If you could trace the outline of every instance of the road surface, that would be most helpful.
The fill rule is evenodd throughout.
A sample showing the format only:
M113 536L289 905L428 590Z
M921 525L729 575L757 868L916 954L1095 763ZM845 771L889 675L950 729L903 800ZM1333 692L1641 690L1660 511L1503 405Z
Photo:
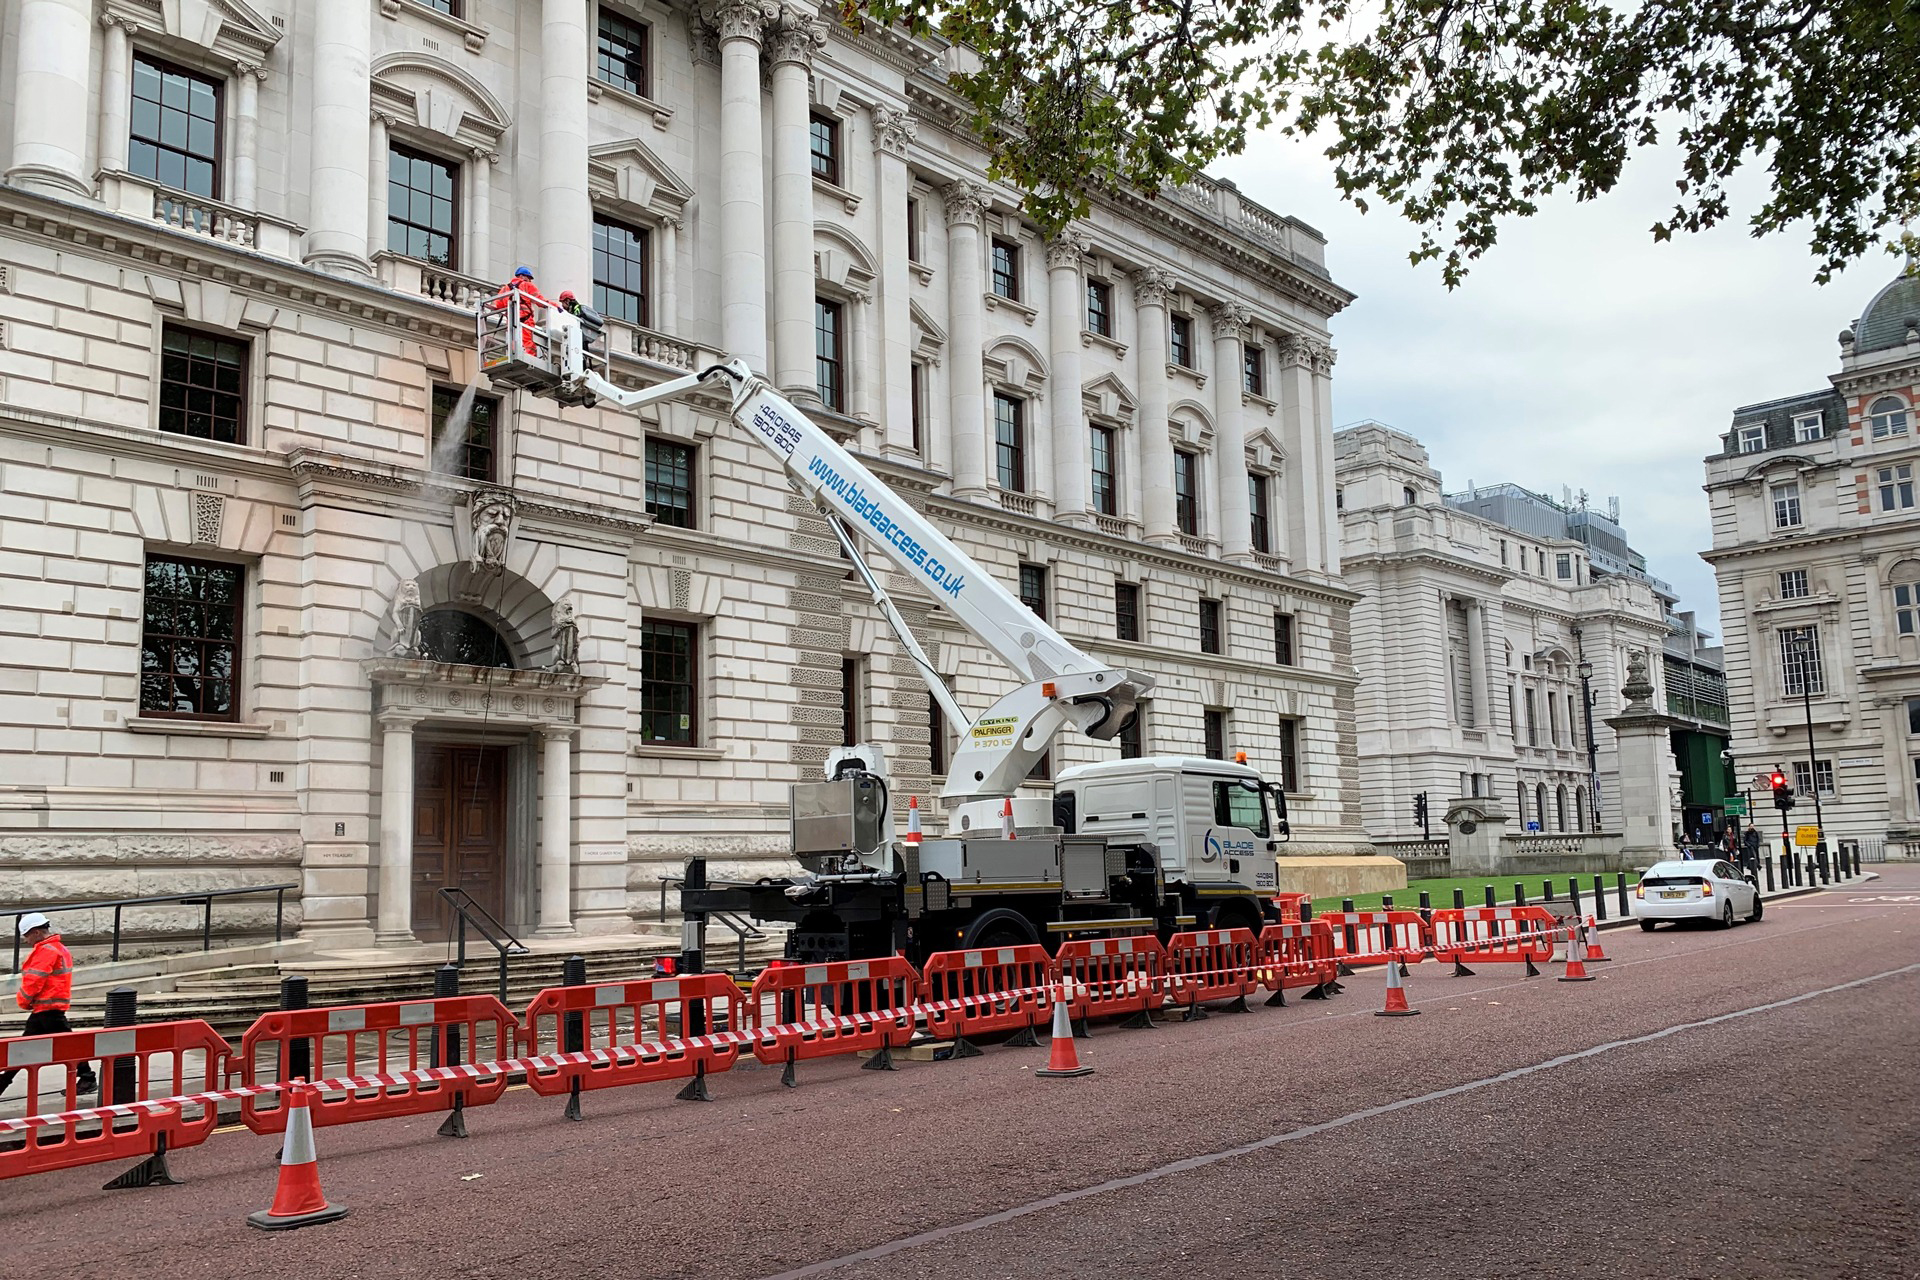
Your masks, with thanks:
M243 1217L271 1198L275 1143L240 1130L173 1158L186 1186L103 1193L104 1166L0 1183L6 1251L49 1277L480 1277L1091 1277L1920 1277L1920 869L1894 866L1872 884L1774 903L1758 926L1607 932L1597 982L1570 985L1493 966L1457 980L1433 963L1414 966L1408 988L1419 1018L1378 1019L1383 972L1363 970L1336 999L1127 1033L1103 1027L1079 1049L1097 1074L1077 1080L1035 1079L1045 1051L991 1048L983 1058L865 1073L847 1059L801 1064L799 1089L783 1090L773 1069L715 1076L711 1104L676 1103L668 1085L587 1094L584 1123L563 1123L560 1102L518 1091L469 1115L470 1140L436 1139L437 1118L324 1129L318 1135L322 1184L352 1215L339 1223L274 1236L248 1230Z

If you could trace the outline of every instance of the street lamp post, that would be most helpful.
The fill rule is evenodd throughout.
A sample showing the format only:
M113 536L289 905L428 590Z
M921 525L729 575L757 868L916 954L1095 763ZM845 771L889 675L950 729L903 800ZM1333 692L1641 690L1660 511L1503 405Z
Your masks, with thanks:
M1586 747L1589 770L1589 785L1588 792L1592 830L1598 834L1601 825L1597 767L1597 750L1593 724L1594 699L1591 689L1591 678L1594 670L1591 662L1583 659L1577 664L1577 672L1582 685L1585 716Z
M1824 859L1826 852L1824 822L1818 782L1817 761L1813 721L1811 714L1811 677L1817 652L1813 635L1810 631L1794 637L1791 642L1792 651L1799 664L1805 726L1809 748L1809 760L1808 785L1813 797L1816 820L1816 853Z

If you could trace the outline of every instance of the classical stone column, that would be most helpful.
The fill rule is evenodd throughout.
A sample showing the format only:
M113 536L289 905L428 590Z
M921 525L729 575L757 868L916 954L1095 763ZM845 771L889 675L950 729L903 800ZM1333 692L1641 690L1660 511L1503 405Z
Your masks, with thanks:
M1465 600L1469 670L1472 687L1472 709L1475 729L1489 732L1491 718L1488 675L1487 631L1484 605L1479 599Z
M873 110L880 236L879 308L880 366L884 374L884 423L888 448L901 453L912 453L912 350L911 289L906 212L911 184L906 158L918 126L904 108L882 105Z
M773 298L772 321L777 386L800 403L818 404L814 343L815 270L813 256L813 198L811 162L809 80L812 57L826 43L825 25L815 17L797 9L786 9L767 40L771 65L772 129ZM850 360L846 362L851 381L865 381L861 374Z
M388 712L378 717L383 728L382 778L376 940L382 943L409 944L415 940L411 927L414 811L414 715Z
M987 452L982 335L982 308L983 304L981 228L985 191L980 184L960 179L943 189L948 235L951 375L950 376L952 487L956 496L977 497L985 494Z
M671 335L679 332L677 284L678 276L678 260L677 237L682 224L681 217L669 215L661 218L658 225L660 278L658 292L659 304L658 313L650 316L651 327Z
M1250 503L1242 397L1243 384L1243 346L1250 322L1249 311L1234 303L1220 303L1208 309L1214 340L1215 431L1219 505L1219 524L1223 558L1230 562L1249 563L1253 558ZM1279 554L1271 508L1280 495L1269 492L1270 553Z
M847 412L853 417L867 423L877 423L876 402L876 378L881 356L878 318L872 293L857 293L852 296L846 311L850 329L847 348L849 355L844 371L848 392Z
M309 226L303 260L319 269L336 273L368 273L369 157L368 121L370 114L370 5L355 3L325 3L313 8L314 42L312 81ZM378 179L384 192L386 159L382 154Z
M573 728L555 726L542 728L543 747L540 816L538 927L537 936L573 934L571 904L572 843L571 838L571 743Z
M567 289L592 293L592 207L587 185L589 135L588 116L589 41L587 28L588 6L581 0L543 0L541 38L542 98L539 169L540 213L538 270L552 297Z
M98 18L104 32L97 147L97 168L106 173L122 172L126 169L130 129L131 69L131 39L138 31L138 25L120 15L104 13Z
M757 372L767 371L767 297L764 158L762 151L762 109L759 66L762 32L767 20L767 6L754 0L727 0L712 11L709 21L719 32L721 68L721 299L722 343L729 356L742 359Z
M1052 489L1057 519L1066 524L1087 528L1092 524L1088 440L1081 397L1081 337L1087 310L1081 269L1089 244L1085 232L1069 227L1046 245L1049 286L1050 387L1051 397L1050 413L1053 466Z
M1282 335L1273 343L1272 358L1275 398L1280 408L1280 435L1287 457L1282 479L1284 519L1291 567L1295 572L1314 572L1323 561L1320 524L1316 514L1318 479L1313 472L1313 445L1317 438L1318 404L1312 369L1312 344L1298 335Z
M90 113L92 0L21 0L14 54L12 166L5 175L9 184L61 197L91 197L93 188L86 162L86 136Z
M1146 268L1137 273L1134 284L1136 311L1138 372L1140 392L1141 483L1143 520L1147 542L1168 546L1179 546L1176 496L1173 484L1174 462L1168 417L1169 393L1166 370L1169 337L1167 303L1174 281L1170 273L1157 268Z
M237 86L236 125L230 188L226 196L228 202L244 210L257 210L257 178L259 149L258 90L266 75L265 67L243 62L235 66L235 81Z
M485 279L494 279L491 248L491 199L492 169L499 159L498 154L483 146L469 148L469 163L465 166L468 184L468 217L461 269L468 274ZM591 299L591 266L589 258L589 282L585 289L575 289Z
M1318 477L1318 489L1313 506L1320 533L1321 554L1318 568L1331 578L1340 573L1340 537L1335 503L1333 422L1331 399L1331 373L1337 358L1336 349L1324 342L1314 342L1311 353L1315 414L1313 475Z
M389 161L391 127L396 121L396 116L376 111L370 114L368 151L370 180L368 184L367 235L370 252L379 252L387 248L389 215L389 185L387 176Z

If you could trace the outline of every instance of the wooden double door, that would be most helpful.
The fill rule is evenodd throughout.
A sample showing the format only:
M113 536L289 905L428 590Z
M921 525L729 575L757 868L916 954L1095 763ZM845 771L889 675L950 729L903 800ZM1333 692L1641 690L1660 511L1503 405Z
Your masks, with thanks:
M505 747L417 741L414 760L414 802L412 927L421 941L443 941L452 935L458 918L438 891L442 888L464 889L476 903L505 923L507 820L506 790L508 753Z

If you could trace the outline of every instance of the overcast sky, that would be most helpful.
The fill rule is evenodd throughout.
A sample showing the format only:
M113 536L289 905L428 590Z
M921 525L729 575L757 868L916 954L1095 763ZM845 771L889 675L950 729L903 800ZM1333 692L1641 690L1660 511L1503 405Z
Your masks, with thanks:
M1823 288L1815 285L1804 235L1752 239L1740 224L1656 245L1647 229L1668 211L1675 169L1669 152L1638 156L1615 192L1591 204L1554 200L1532 219L1513 222L1460 288L1447 292L1435 264L1408 265L1418 234L1388 210L1360 214L1336 194L1329 163L1310 146L1275 138L1256 141L1246 155L1213 168L1262 205L1303 219L1325 234L1332 278L1360 297L1331 323L1339 358L1333 384L1335 423L1379 420L1422 440L1448 491L1508 481L1559 499L1564 488L1585 489L1596 508L1616 494L1630 542L1715 632L1719 612L1712 571L1696 554L1711 545L1702 461L1738 406L1823 387L1838 368L1837 333L1897 271L1897 261L1876 251ZM1740 185L1750 212L1763 173Z

